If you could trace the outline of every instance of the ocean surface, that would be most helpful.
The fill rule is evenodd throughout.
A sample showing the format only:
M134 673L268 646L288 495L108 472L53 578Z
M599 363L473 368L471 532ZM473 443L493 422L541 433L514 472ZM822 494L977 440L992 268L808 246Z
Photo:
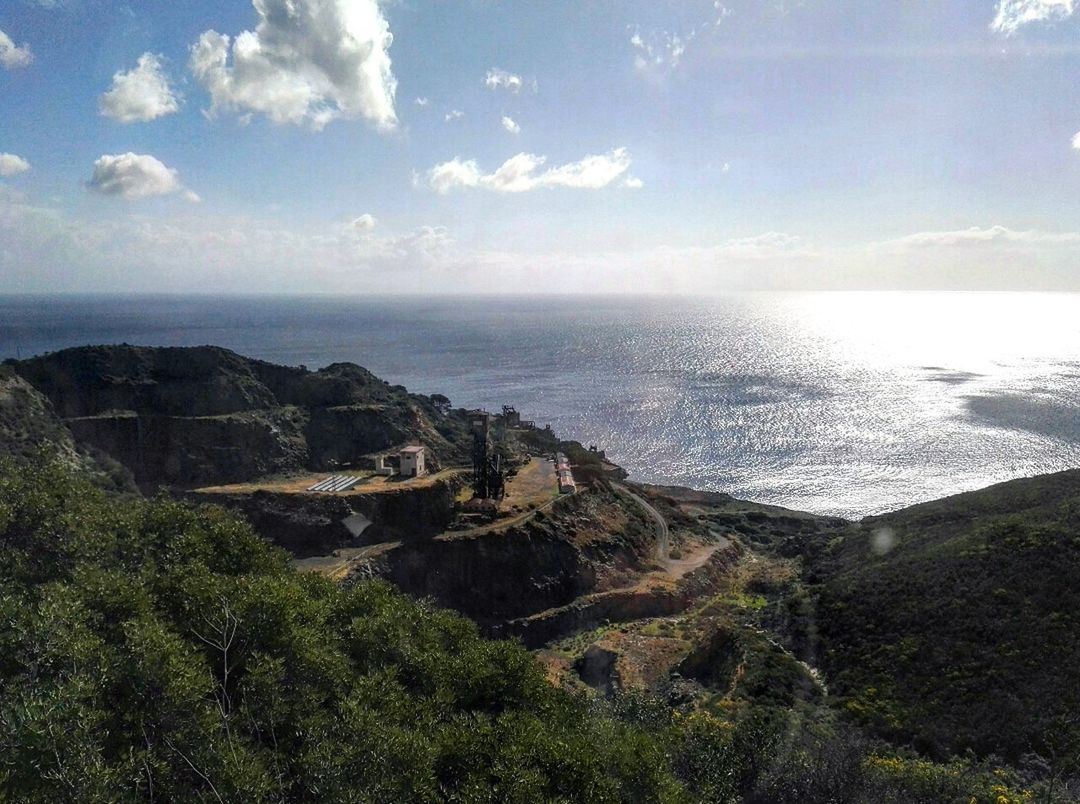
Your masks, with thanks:
M446 393L456 405L494 409L513 403L526 418L603 449L640 481L686 485L821 513L859 517L1025 475L1080 466L1080 294L870 293L765 294L699 298L414 298L0 297L0 357L22 357L89 342L170 345L218 344L272 362L320 367L336 361L353 361L418 393Z

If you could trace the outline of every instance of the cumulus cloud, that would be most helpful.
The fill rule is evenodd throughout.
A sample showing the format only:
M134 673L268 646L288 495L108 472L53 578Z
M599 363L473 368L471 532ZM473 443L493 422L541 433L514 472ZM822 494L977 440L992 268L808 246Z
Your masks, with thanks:
M625 179L623 186L629 189L639 189L643 187L643 181L639 178L631 176Z
M354 219L350 223L352 230L356 232L371 232L376 226L377 222L373 215L369 213L365 213Z
M1014 34L1019 28L1031 23L1059 21L1070 17L1075 11L1075 0L999 0L995 17L991 24L992 29L1006 35Z
M95 162L92 176L87 184L88 188L99 194L132 200L181 192L187 200L195 202L201 199L194 193L185 189L179 180L177 171L168 167L152 155L129 153L102 156Z
M606 154L587 156L579 161L541 171L547 157L521 152L506 161L490 175L482 173L475 160L463 161L457 158L435 166L428 174L429 184L436 192L445 193L457 188L480 187L498 192L517 193L548 187L561 187L585 189L598 189L608 186L626 173L631 163L627 148L617 148Z
M0 65L8 69L27 67L33 60L33 55L28 44L17 46L13 40L2 30L0 30Z
M1080 150L1080 132L1077 132L1073 137L1071 141L1072 147L1075 149Z
M499 68L492 68L487 73L484 82L486 87L493 90L502 89L508 90L515 94L521 91L524 86L524 80L521 76Z
M389 52L393 37L377 0L252 0L260 19L255 31L244 31L233 40L213 30L205 31L192 49L190 63L193 74L212 96L212 110L238 110L264 114L276 123L305 123L317 131L336 118L364 118L383 130L393 129L397 122L394 106L396 87Z
M165 74L159 57L148 52L140 56L134 69L127 71L119 71L114 74L111 88L100 97L99 106L102 115L124 123L146 122L175 113L179 108L179 103Z
M503 116L501 122L502 127L508 132L515 135L520 134L521 130L520 125L508 116Z
M460 110L454 109L449 111L445 115L444 120L447 122L452 122L461 118L464 116L464 112Z
M428 105L429 101L428 97L417 97L415 100L416 105L423 107Z
M0 153L0 177L9 177L24 173L31 169L30 163L25 159L14 154L6 153Z

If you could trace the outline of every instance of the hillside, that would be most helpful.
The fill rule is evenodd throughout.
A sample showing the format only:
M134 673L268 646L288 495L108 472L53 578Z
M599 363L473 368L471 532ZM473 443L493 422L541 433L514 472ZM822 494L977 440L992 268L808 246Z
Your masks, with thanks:
M18 376L9 365L0 365L0 456L19 456L28 457L45 445L52 445L60 455L74 456L76 452L73 436L56 413L48 399L24 379Z
M849 714L889 738L913 741L919 749L937 756L969 749L1018 761L1028 754L1073 768L1080 758L1080 515L1080 470L1005 483L862 521L832 543L810 564L817 615L809 620L817 630L816 654L832 689ZM804 644L815 648L812 633Z
M606 702L580 690L552 685L546 668L518 644L479 639L475 626L460 616L412 601L379 581L344 586L291 569L283 553L265 543L241 520L219 508L104 496L62 463L38 458L31 462L0 461L0 761L0 801L482 802L625 802L946 801L1013 804L1032 800L1008 786L1014 775L962 762L936 766L867 742L820 712L778 708L776 695L711 712L674 707L633 692ZM754 674L753 685L770 684L770 675Z
M439 409L431 399L388 384L358 366L341 362L316 371L276 365L245 357L219 347L157 348L122 345L77 347L5 365L47 398L77 444L104 452L128 468L142 487L153 488L162 484L181 487L243 480L306 469L320 471L362 462L367 455L416 439L428 446L430 466L460 462L468 456L469 438L464 416Z
M164 500L116 504L54 464L6 465L0 460L0 746L0 799L26 801L208 800L249 801L540 801L675 801L683 798L660 737L593 711L582 701L548 685L529 654L511 643L482 641L468 620L412 602L380 582L347 589L290 570L283 554L265 544L244 523L218 509L196 509Z

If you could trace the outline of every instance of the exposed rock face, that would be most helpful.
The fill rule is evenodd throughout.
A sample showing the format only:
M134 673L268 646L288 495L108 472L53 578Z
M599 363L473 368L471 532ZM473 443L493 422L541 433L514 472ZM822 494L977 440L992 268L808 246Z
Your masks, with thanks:
M585 595L563 606L553 607L530 616L512 620L499 628L500 635L520 637L527 647L537 647L565 635L596 628L606 623L623 622L671 615L683 611L696 599L712 590L717 579L727 574L737 561L743 550L738 545L733 544L715 552L704 566L680 580L679 584L668 587L623 588Z
M14 371L46 397L79 444L101 449L129 468L142 487L165 485L184 487L247 480L271 473L304 470L323 471L353 464L364 455L416 439L428 446L430 468L466 460L470 441L463 413L443 413L428 398L391 386L357 365L338 363L315 372L253 360L217 347L153 348L122 345L76 348L9 364Z
M61 454L72 457L76 454L75 444L71 434L57 415L48 399L25 380L14 374L7 366L0 366L0 455L29 455L46 443L52 443Z
M440 605L456 608L492 631L506 622L572 603L576 598L607 588L614 566L640 572L649 561L655 547L653 526L638 509L607 489L597 488L558 500L554 507L521 525L500 531L413 539L380 556L372 570L414 596L432 598Z
M446 527L452 515L454 498L463 481L457 478L448 478L420 488L411 488L367 494L333 495L300 495L259 491L248 494L215 494L203 492L190 495L196 502L213 502L241 512L252 524L259 534L300 558L327 554L338 548L392 541L410 542L430 539ZM359 513L372 523L358 538L346 526L345 519Z

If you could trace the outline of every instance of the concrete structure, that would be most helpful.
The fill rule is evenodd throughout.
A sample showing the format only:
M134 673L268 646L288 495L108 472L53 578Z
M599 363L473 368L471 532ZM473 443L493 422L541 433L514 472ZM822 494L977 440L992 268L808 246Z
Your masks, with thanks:
M307 488L308 492L327 493L334 493L348 491L352 489L361 482L361 477L352 476L334 475Z
M383 455L380 455L375 458L375 474L382 476L391 476L395 474L395 468L387 462L387 456Z
M574 480L567 456L561 452L555 454L554 459L558 481L559 492L563 494L574 493L576 490L576 484Z
M418 477L426 473L425 462L425 447L416 445L406 447L400 451L399 456L400 463L399 472L402 476L411 477Z

